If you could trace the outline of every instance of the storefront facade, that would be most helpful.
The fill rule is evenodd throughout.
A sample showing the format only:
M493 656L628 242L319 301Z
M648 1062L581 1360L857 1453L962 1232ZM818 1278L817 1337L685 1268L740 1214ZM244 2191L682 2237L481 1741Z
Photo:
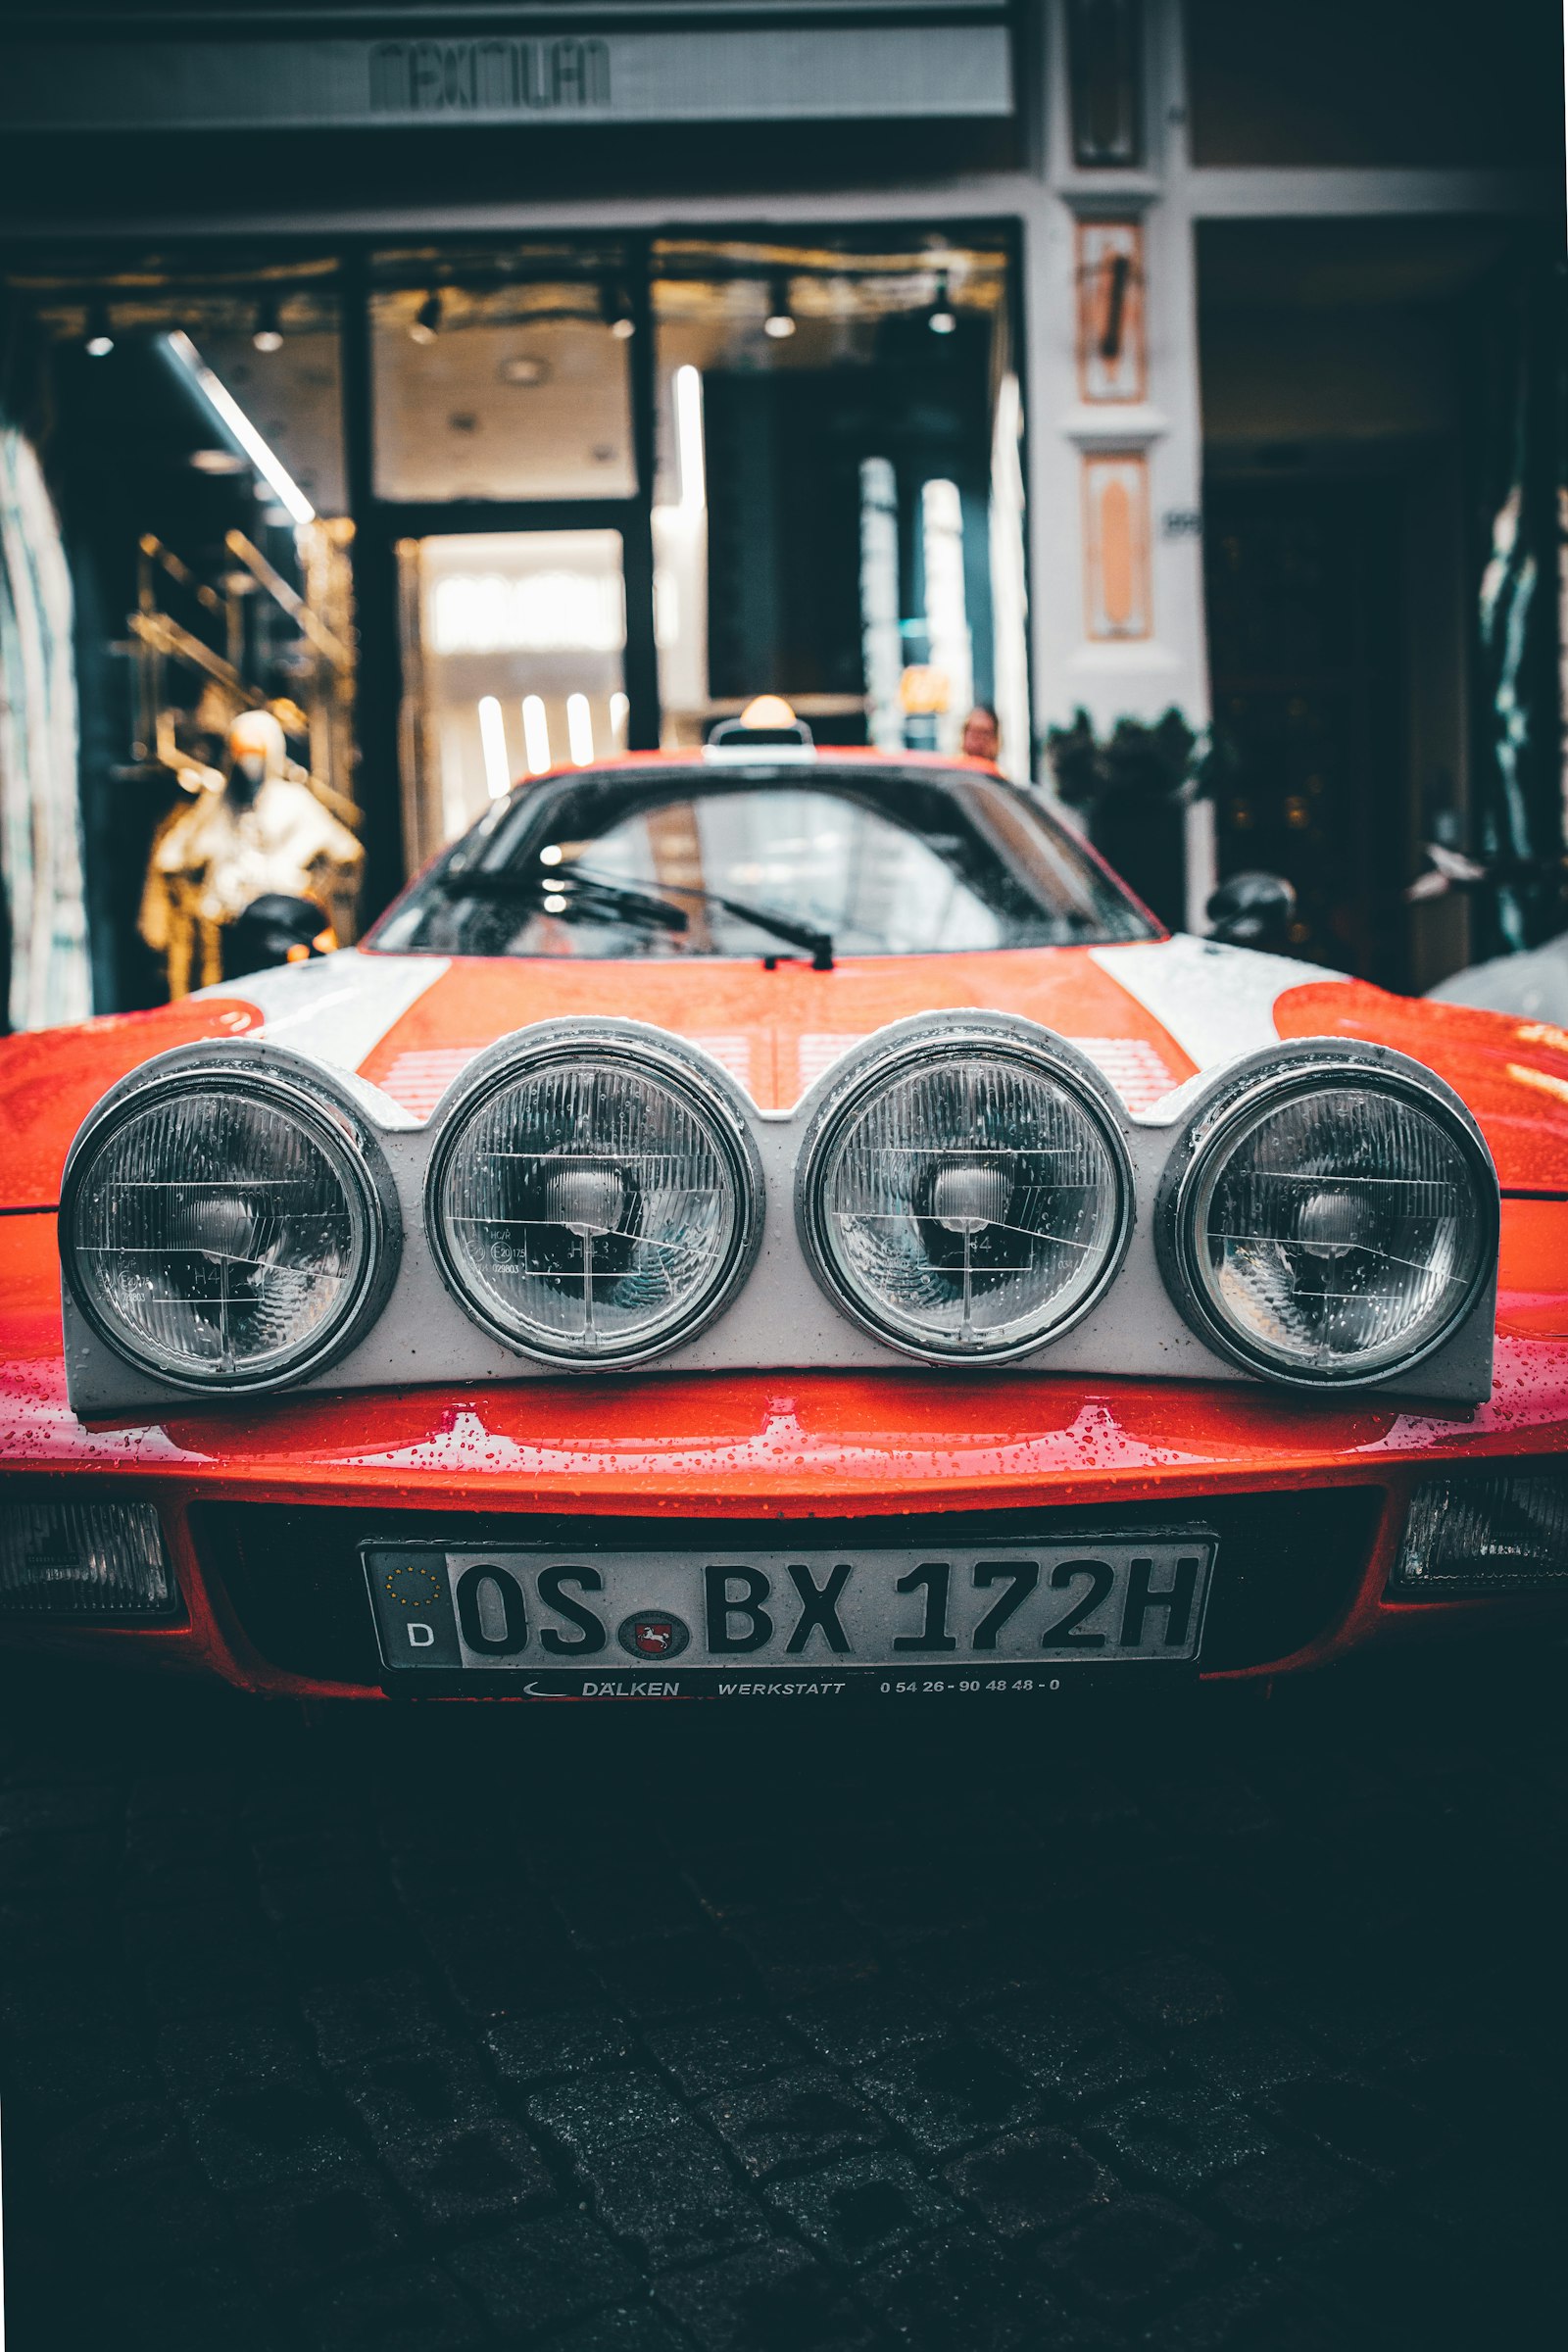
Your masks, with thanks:
M788 695L824 740L953 745L971 703L996 709L1008 771L1078 798L1168 917L1196 924L1219 872L1279 864L1303 893L1302 954L1420 986L1471 952L1463 905L1402 902L1426 837L1481 844L1490 679L1475 636L1491 445L1472 357L1560 228L1560 106L1540 107L1541 57L1560 82L1560 26L1541 8L1475 54L1394 0L1282 24L1221 0L941 0L939 5L495 8L131 5L13 10L0 33L0 258L7 356L0 405L55 499L73 600L85 911L45 938L41 879L18 852L23 799L61 808L61 740L4 763L14 1020L32 1019L49 958L82 961L99 1010L151 999L166 982L135 922L148 845L236 708L281 710L294 767L364 843L363 916L514 776L618 748L689 743L759 691ZM1534 843L1558 763L1535 661L1525 796Z

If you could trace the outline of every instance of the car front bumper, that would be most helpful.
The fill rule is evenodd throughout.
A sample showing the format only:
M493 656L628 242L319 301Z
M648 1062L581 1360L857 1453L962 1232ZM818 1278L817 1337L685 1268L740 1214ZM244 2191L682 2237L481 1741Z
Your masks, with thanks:
M1219 1554L1199 1670L1207 1679L1256 1678L1320 1665L1362 1645L1489 1623L1534 1626L1568 1613L1568 1586L1466 1597L1391 1595L1389 1584L1413 1488L1440 1469L1546 1462L1568 1454L1568 1344L1500 1337L1494 1399L1473 1411L1435 1413L1376 1400L1322 1401L1267 1392L1024 1375L959 1379L937 1373L674 1376L297 1399L82 1425L68 1410L51 1366L14 1366L3 1409L6 1446L0 1496L156 1503L181 1595L179 1620L142 1625L10 1619L7 1639L218 1675L248 1689L299 1695L378 1695L383 1683L357 1547L369 1536L552 1542L622 1547L701 1524L705 1542L900 1542L933 1535L1013 1542L1043 1522L1137 1528L1203 1521L1219 1533Z

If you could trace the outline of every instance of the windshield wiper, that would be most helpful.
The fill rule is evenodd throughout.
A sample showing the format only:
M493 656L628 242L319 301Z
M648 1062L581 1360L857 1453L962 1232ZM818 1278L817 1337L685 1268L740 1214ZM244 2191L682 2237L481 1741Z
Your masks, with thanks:
M541 899L549 893L564 902L550 910L561 918L616 919L640 920L676 932L684 932L690 924L686 910L639 891L571 870L565 874L550 871L534 874L504 868L493 872L482 871L442 874L439 885L447 896L502 900Z
M693 898L706 906L714 906L793 946L808 951L813 970L826 971L834 969L834 943L831 934L796 919L718 893L706 887L661 880L661 888L678 896ZM568 869L572 878L580 878L596 888L612 887L577 865Z
M643 920L679 933L690 927L686 910L574 864L531 873L511 868L443 873L439 885L447 895L501 899L558 897L564 904L551 910L566 920L575 915L591 918ZM717 907L810 955L812 970L834 969L834 944L830 934L793 918L694 885L662 882L660 888Z

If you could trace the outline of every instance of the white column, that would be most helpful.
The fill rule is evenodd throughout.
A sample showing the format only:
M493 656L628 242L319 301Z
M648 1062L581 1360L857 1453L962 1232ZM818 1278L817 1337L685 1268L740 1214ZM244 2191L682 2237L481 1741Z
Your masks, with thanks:
M1101 736L1124 716L1152 722L1174 705L1197 731L1207 725L1209 710L1202 584L1200 490L1201 453L1194 221L1189 193L1181 0L1146 0L1144 166L1079 169L1073 156L1065 0L1044 0L1048 201L1027 252L1025 296L1028 371L1031 599L1035 718L1041 736L1084 709ZM1125 255L1121 345L1114 365L1100 360L1097 334L1081 331L1080 287L1091 289L1091 322L1103 317L1116 252ZM1200 804L1189 827L1189 869L1196 899L1212 864L1210 811ZM1187 916L1200 919L1200 898Z

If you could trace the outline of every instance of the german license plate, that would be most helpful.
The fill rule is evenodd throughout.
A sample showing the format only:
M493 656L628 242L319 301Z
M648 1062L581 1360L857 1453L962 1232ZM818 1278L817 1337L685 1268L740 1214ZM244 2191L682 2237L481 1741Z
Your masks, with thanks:
M459 1548L370 1539L361 1546L384 1667L401 1686L411 1675L502 1678L514 1695L631 1697L889 1694L1059 1688L1059 1669L1130 1661L1190 1661L1197 1657L1217 1538L1207 1529L1176 1532L1086 1534L1035 1544L605 1550L505 1544Z

